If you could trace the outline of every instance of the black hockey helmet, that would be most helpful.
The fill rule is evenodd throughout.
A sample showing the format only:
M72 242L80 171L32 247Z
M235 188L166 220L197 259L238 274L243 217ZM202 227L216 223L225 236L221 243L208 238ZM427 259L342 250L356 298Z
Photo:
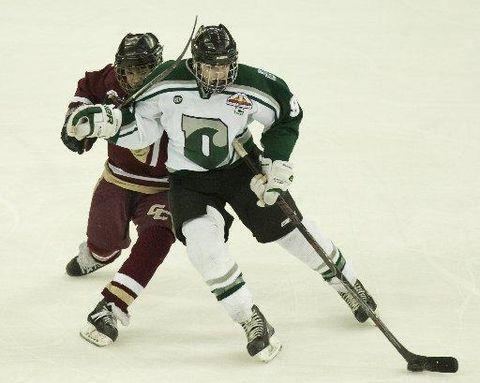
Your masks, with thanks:
M153 33L137 34L128 33L122 40L116 53L114 65L117 78L121 86L127 93L133 90L140 85L148 74L155 66L163 61L163 47L159 42L157 38Z
M197 80L206 93L218 93L222 91L229 85L234 82L238 72L238 53L235 40L224 25L220 24L217 26L201 26L198 31L191 44L192 60L192 66ZM217 69L224 69L223 73Z

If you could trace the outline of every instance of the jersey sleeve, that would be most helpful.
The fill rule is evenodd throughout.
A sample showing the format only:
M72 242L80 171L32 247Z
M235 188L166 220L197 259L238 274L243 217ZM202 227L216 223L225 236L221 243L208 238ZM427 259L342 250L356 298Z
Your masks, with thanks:
M264 156L274 160L281 160L288 161L293 149L299 134L299 126L303 116L303 112L296 98L290 91L287 85L281 80L277 78L277 82L271 84L272 95L279 105L279 109L273 121L269 126L267 123L261 137L261 142L264 149Z
M77 84L77 88L69 106L73 104L94 104L103 103L107 90L106 82L110 73L113 69L111 64L107 64L103 69L96 71L86 72L84 77L79 80Z
M277 76L260 69L249 67L247 81L249 77L250 87L252 83L263 96L258 98L256 111L252 114L252 118L262 124L264 128L261 138L261 143L263 147L265 157L275 160L281 160L288 161L292 152L299 134L299 126L303 116L303 112L296 98L291 92L287 85L282 79Z
M62 141L67 145L69 141L73 142L73 146L84 147L79 154L83 153L83 150L87 151L91 149L97 138L86 138L80 141L84 144L79 146L78 142L73 138L68 137L66 133L66 124L69 117L74 110L79 106L100 103L102 102L106 92L106 88L105 81L109 73L112 69L112 65L108 64L103 69L96 71L86 72L84 77L78 81L75 93L68 105L61 133Z
M122 110L122 125L116 136L112 137L108 141L122 147L135 150L146 148L161 138L164 129L160 122L161 112L158 107L158 101L154 98L137 103L131 108Z

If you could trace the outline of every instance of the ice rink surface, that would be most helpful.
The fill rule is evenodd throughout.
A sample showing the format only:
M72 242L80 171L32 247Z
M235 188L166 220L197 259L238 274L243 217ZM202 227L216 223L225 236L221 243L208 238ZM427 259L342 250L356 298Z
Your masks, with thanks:
M1 62L0 217L1 297L0 318L0 382L191 382L301 382L408 382L479 382L480 368L480 3L472 0L272 1L221 2L217 1L17 1L1 0L0 27ZM305 115L294 154L295 178L292 190L304 215L314 219L355 265L358 275L376 298L382 318L396 336L413 352L430 355L455 355L461 363L458 374L409 373L403 360L375 327L356 324L344 303L318 276L274 245L259 246L238 222L233 225L231 248L259 305L276 328L285 350L270 365L257 364L246 355L243 331L229 319L189 263L184 249L178 242L142 296L131 306L131 326L121 329L118 341L110 347L101 349L84 342L77 333L100 296L100 291L121 265L120 261L82 279L70 279L64 272L65 263L76 254L78 244L83 241L91 194L106 159L106 145L100 142L83 157L69 152L59 139L65 109L84 70L96 70L111 62L121 38L128 32L155 32L165 46L165 58L176 58L187 38L196 13L204 24L226 23L237 41L241 62L266 69L285 79L303 107Z

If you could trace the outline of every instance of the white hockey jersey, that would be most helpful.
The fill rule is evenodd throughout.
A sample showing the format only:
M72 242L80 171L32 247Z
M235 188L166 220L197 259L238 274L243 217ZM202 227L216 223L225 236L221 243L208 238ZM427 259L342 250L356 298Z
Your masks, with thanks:
M287 160L298 135L298 126L302 117L302 112L295 98L281 79L269 73L256 68L240 65L236 81L221 93L212 95L208 98L201 98L196 80L188 66L188 60L183 60L166 80L155 85L136 102L132 110L123 112L124 117L122 127L117 136L110 140L120 146L135 149L144 148L159 140L165 131L168 136L168 158L166 164L170 172L184 170L200 172L228 166L240 159L233 149L232 141L236 138L248 149L254 146L248 126L254 119L265 127L262 136L262 143L266 156L275 159ZM158 69L163 70L172 64L168 62Z

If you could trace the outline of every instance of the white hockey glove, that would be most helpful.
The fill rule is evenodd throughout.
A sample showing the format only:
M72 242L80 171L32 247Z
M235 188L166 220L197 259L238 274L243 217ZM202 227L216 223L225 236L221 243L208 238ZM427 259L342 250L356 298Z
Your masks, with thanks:
M257 206L273 205L276 201L279 195L287 191L293 179L293 167L289 162L280 160L271 161L273 160L260 156L259 160L262 170L263 176L258 174L251 179L250 186L251 190L256 194L259 199Z
M109 138L115 135L118 131L121 125L122 119L121 111L112 105L89 105L81 106L73 111L68 120L66 128L68 136L74 137L78 140L94 137Z
M265 190L265 186L267 181L267 179L266 175L262 174L257 174L252 178L250 182L250 186L251 190L255 193L258 199L257 204L260 207L265 207L265 203L263 199L264 197Z

